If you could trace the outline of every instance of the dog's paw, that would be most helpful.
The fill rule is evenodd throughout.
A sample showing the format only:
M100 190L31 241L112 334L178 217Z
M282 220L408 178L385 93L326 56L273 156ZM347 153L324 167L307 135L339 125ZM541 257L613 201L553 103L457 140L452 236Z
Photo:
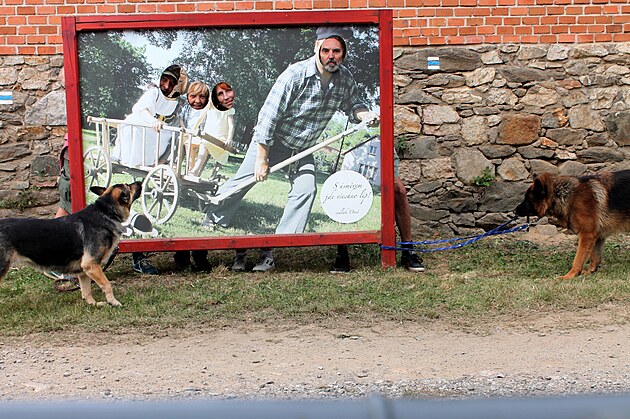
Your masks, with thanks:
M119 301L114 299L114 300L109 302L110 305L116 307L122 307L122 305Z

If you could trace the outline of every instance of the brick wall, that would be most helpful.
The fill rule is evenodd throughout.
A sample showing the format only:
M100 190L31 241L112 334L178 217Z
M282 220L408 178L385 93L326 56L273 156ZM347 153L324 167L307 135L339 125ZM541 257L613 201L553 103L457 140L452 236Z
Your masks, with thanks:
M207 1L203 2L185 1L151 0L139 1L101 0L3 0L0 10L0 55L52 55L62 53L60 18L65 15L184 13L224 11L274 11L379 8L394 8L394 41L397 46L488 44L508 44L621 42L630 41L630 4L628 0L345 0Z

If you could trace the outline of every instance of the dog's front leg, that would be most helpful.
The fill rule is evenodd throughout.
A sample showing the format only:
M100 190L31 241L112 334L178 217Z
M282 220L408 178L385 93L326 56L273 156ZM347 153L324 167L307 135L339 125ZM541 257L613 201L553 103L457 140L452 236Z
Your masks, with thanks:
M100 265L95 262L93 262L81 267L87 275L93 280L94 280L101 289L105 295L107 301L110 305L115 306L122 306L122 304L114 298L113 292L112 285L106 277Z
M596 238L594 233L578 233L578 246L577 250L572 266L571 270L565 275L560 277L562 279L571 279L580 274L587 259L591 253L596 242Z
M96 302L92 295L91 288L91 283L92 281L90 277L83 273L78 276L82 299L91 305L96 305Z

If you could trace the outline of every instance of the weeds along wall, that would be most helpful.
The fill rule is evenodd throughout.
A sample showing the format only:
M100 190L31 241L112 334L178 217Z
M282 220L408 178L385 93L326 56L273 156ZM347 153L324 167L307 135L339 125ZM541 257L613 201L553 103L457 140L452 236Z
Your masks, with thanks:
M430 234L459 235L498 224L515 208L533 174L545 171L573 174L628 167L630 140L630 5L627 0L418 0L272 1L159 1L129 2L121 1L5 0L0 7L0 92L11 92L12 104L0 104L0 214L52 216L57 200L58 155L66 125L61 26L61 17L71 15L237 12L311 10L315 11L390 8L394 15L395 142L402 159L400 174L409 191L415 235L419 238Z

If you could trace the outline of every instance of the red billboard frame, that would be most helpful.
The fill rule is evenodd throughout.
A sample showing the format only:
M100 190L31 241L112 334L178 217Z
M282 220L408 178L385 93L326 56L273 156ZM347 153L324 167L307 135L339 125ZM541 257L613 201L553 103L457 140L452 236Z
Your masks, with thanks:
M378 26L379 44L381 143L381 230L331 233L278 234L266 235L192 238L123 239L120 244L120 252L147 251L172 251L194 249L226 249L328 245L341 244L366 244L375 243L384 246L395 246L395 230L393 174L393 59L392 10L348 10L343 11L310 12L263 12L143 15L117 16L70 16L62 18L62 29L64 52L64 69L65 73L71 185L73 211L78 211L86 205L83 162L77 34L81 32L116 30L155 29L175 29L209 27L266 27L339 24L373 24ZM387 267L395 266L395 250L381 250L382 266Z

